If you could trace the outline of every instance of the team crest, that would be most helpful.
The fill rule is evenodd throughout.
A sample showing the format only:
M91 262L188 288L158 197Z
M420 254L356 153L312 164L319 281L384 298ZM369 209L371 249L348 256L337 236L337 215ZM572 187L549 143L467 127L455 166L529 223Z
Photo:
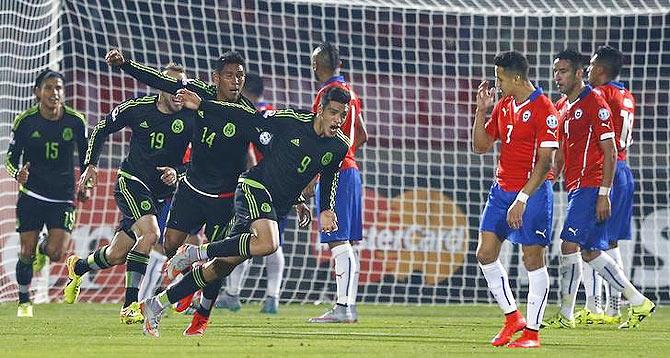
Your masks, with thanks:
M181 119L177 119L172 122L171 128L174 134L179 134L183 131L184 127L184 124L182 120Z
M271 210L271 206L267 203L263 203L260 208L262 212L267 213L269 213Z
M321 160L321 164L324 166L326 166L331 163L333 156L334 155L330 152L326 152L322 157Z
M546 123L549 128L554 129L558 127L558 120L556 116L554 115L549 115L546 119Z
M73 134L72 128L67 127L63 129L62 136L63 140L68 141L72 140Z
M223 133L226 137L230 137L229 138L234 136L236 132L236 125L230 122L226 124L223 129Z
M142 209L142 210L147 211L151 208L151 203L147 200L145 200L141 202L140 205Z
M575 110L574 114L574 118L576 119L580 119L582 117L583 113L582 109L580 108L579 108Z
M610 115L610 112L605 108L600 108L598 112L598 117L602 120L600 121L605 121L609 119Z
M260 143L264 145L268 145L270 142L272 138L272 136L269 132L265 131L264 131L260 133L259 138Z
M530 118L531 116L531 112L528 110L526 111L522 114L522 118L523 122L527 122Z

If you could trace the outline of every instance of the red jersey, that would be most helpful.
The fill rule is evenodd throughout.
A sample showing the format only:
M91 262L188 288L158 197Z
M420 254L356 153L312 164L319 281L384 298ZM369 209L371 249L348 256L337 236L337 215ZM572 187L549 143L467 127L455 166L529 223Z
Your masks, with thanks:
M537 159L538 148L559 148L558 137L559 123L558 114L551 101L543 94L542 88L538 88L522 103L518 105L512 96L503 97L494 107L491 118L485 123L485 129L488 134L495 139L500 139L502 143L496 171L496 180L503 190L516 192L521 190L530 177ZM547 179L553 179L553 173L549 172Z
M636 102L634 97L631 92L627 90L623 84L619 82L612 81L596 88L608 104L613 115L612 120L613 129L615 134L615 141L618 153L618 160L626 160L626 154L627 148L632 144L632 130L634 123L634 119Z
M556 104L563 125L561 133L562 147L564 155L565 166L564 170L566 186L569 191L584 187L600 187L602 180L602 176L604 156L599 144L600 141L614 138L611 120L611 111L604 98L597 93L591 86L586 86L579 95L575 102L570 103L566 97L561 98Z
M349 92L351 99L349 105L349 111L347 114L346 119L341 128L342 131L350 140L351 145L344 159L340 168L340 171L351 168L358 168L355 158L355 149L353 145L357 126L360 126L362 115L362 102L361 100L352 89L350 84L346 82L343 76L334 76L324 83L317 94L313 104L312 111L316 113L323 94L331 87L338 86Z

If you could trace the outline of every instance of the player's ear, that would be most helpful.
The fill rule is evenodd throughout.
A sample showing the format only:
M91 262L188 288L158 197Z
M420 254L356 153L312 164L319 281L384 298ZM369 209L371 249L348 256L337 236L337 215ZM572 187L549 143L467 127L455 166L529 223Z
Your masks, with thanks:
M40 91L40 87L37 87L37 86L33 88L33 94L34 94L37 101L40 101L40 96L39 98Z
M218 85L219 83L220 78L219 74L217 70L216 70L212 72L212 82Z

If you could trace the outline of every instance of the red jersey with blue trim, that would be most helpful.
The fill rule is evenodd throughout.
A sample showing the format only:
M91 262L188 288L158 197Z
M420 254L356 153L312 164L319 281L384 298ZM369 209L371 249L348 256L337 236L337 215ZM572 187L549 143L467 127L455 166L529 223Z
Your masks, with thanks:
M596 88L608 104L613 115L612 120L613 129L615 134L615 141L618 153L617 160L626 160L627 148L632 144L632 132L634 121L636 102L634 97L630 91L626 89L623 83L612 81Z
M599 145L600 141L607 140L615 137L612 127L612 114L606 101L599 93L587 84L574 102L569 102L566 97L561 98L556 104L563 125L561 133L562 146L565 164L564 170L565 176L565 185L569 191L585 187L600 187L602 179L604 155Z
M325 82L317 94L313 104L312 111L316 113L323 94L330 88L335 86L340 87L349 92L351 99L349 105L349 110L344 123L341 128L342 132L349 138L351 144L340 168L341 171L351 168L358 168L355 158L355 149L353 145L356 131L356 127L360 125L362 116L362 101L353 90L348 82L346 82L343 76L334 76Z
M516 192L522 189L530 177L537 159L538 148L559 148L558 138L559 124L558 114L550 99L543 94L542 88L538 88L523 102L518 105L512 96L508 96L501 99L494 108L491 117L485 124L485 130L493 138L502 142L496 173L496 180L503 190ZM555 176L551 172L547 175L547 179L552 180Z

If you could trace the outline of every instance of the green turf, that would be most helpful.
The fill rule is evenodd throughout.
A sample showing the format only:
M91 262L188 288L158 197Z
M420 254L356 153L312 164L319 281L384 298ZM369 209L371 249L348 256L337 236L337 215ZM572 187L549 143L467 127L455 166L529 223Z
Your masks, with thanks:
M244 305L239 313L215 310L206 337L181 337L181 333L191 318L174 313L163 319L160 338L143 337L141 325L127 326L118 322L119 305L83 304L51 304L34 306L35 318L16 318L16 304L1 304L0 309L0 356L81 357L181 356L188 357L232 357L359 356L435 357L495 353L508 355L555 356L638 357L668 356L670 349L670 316L662 307L637 330L621 331L611 326L582 327L572 330L542 330L542 349L521 352L507 348L494 348L487 343L499 328L502 319L497 306L454 305L437 307L395 306L359 306L360 323L345 325L314 325L305 322L307 318L323 313L327 306L300 305L280 306L280 313L274 317L258 314L259 304ZM550 307L548 315L556 309Z

